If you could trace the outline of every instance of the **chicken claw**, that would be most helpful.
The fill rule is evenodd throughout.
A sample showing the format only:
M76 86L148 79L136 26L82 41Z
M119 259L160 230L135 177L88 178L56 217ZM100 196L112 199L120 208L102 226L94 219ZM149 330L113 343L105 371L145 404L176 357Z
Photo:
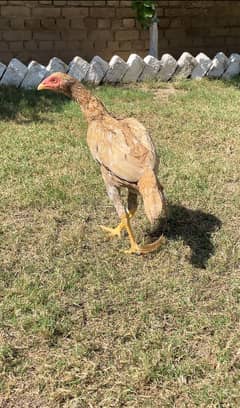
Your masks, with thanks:
M165 240L163 236L162 236L157 240L151 244L147 244L143 246L142 247L137 244L130 222L130 218L128 214L127 214L122 217L121 222L122 226L126 229L130 242L130 247L129 249L124 251L125 253L130 254L146 254L155 250L158 249L161 244Z
M125 222L123 220L114 228L108 227L101 225L100 224L100 228L104 231L109 234L109 238L112 238L116 236L119 238L121 238L121 234L122 230L126 228L125 226ZM135 212L135 210L129 211L128 209L127 214L128 218L130 219L134 216Z
M121 238L121 232L124 228L124 226L121 221L116 228L112 228L101 225L100 226L101 229L109 234L109 238L112 238L116 236L119 238Z
M128 254L132 254L143 255L154 251L158 249L161 245L161 244L165 243L165 239L162 235L159 239L152 243L144 245L145 246L140 246L136 243L131 245L131 246L128 250L124 250L124 253Z

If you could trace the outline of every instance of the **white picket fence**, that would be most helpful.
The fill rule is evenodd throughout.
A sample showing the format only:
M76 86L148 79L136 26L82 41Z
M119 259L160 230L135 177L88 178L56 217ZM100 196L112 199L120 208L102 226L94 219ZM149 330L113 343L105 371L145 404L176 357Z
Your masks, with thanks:
M112 57L109 63L104 60L99 56L95 56L89 63L77 55L68 65L57 57L53 57L46 67L35 61L31 61L27 66L14 57L7 66L0 62L0 86L13 86L28 89L36 88L41 81L52 73L60 71L71 75L84 82L88 82L97 85L104 83L121 83L125 84L133 82L152 80L165 81L188 78L195 79L200 79L204 77L230 79L240 73L240 55L236 53L231 54L229 58L222 52L217 53L215 57L211 59L203 53L199 53L196 57L185 51L178 60L169 54L163 54L160 60L149 55L142 59L138 54L131 54L126 63L123 59L116 55Z

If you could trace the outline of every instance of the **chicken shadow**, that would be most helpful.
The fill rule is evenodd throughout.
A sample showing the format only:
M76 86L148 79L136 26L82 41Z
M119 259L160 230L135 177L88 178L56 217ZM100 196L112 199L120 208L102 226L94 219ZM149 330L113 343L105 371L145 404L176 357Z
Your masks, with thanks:
M13 120L20 124L25 124L33 122L37 122L46 121L51 122L48 117L48 112L61 112L64 108L64 104L69 103L69 99L63 95L56 95L51 92L47 91L41 93L35 90L30 90L18 89L14 87L0 87L0 120Z
M214 255L215 249L211 239L211 234L220 229L222 224L221 220L214 215L209 213L206 213L200 210L193 210L179 205L169 204L168 207L169 214L164 226L160 226L160 224L152 231L151 236L159 236L162 232L168 240L183 240L184 244L190 247L191 249L190 261L193 266L205 269L209 258Z

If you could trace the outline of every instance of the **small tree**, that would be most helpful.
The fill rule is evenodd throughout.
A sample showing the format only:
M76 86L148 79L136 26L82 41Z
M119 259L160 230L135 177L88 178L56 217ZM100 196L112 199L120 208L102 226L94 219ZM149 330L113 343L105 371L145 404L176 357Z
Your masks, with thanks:
M158 56L158 22L156 4L155 0L132 0L132 7L136 12L137 19L140 23L144 29L149 29L150 37L149 54L157 58Z

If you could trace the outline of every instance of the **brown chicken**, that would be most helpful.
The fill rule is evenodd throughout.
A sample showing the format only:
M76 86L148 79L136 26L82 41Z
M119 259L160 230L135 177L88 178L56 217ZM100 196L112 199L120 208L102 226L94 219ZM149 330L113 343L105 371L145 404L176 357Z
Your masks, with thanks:
M156 153L153 143L145 127L135 118L117 119L107 111L102 102L98 99L77 80L69 75L61 73L53 73L38 86L38 90L50 90L62 93L73 99L79 104L88 123L87 142L93 157L99 163L109 198L113 203L120 219L120 224L116 228L101 227L112 236L121 236L121 231L125 229L128 234L130 242L130 249L124 252L131 253L143 254L156 250L162 242L162 237L150 244L139 246L136 241L131 227L130 220L137 210L137 194L142 196L146 215L152 224L158 219L163 210L166 214L166 202L163 189L158 180L156 175L158 164ZM122 187L128 188L128 205L126 210L122 203L119 191Z

